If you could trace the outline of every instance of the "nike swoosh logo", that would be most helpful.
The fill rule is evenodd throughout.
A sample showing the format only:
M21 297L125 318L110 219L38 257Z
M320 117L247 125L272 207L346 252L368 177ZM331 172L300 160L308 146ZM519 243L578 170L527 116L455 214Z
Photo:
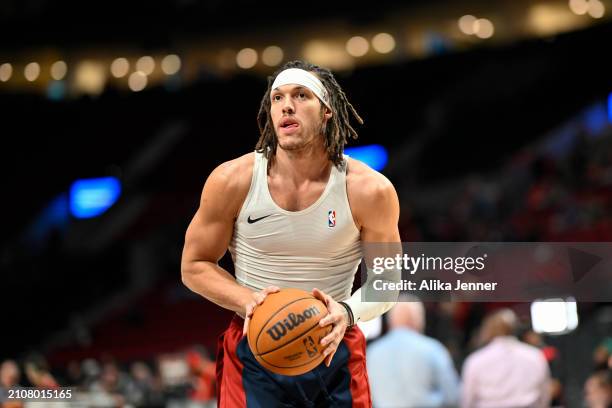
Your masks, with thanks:
M247 220L248 223L251 224L259 221L272 215L273 214L271 214L261 217L252 219L250 216L250 214Z

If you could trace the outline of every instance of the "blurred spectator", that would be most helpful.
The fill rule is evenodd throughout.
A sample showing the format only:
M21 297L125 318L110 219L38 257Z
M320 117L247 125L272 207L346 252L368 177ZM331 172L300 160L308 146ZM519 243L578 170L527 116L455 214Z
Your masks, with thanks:
M73 360L68 363L66 373L66 385L71 386L79 387L84 382L84 378L81 365L77 360Z
M97 395L98 400L114 401L114 405L122 406L129 402L134 403L128 399L134 397L135 397L134 386L133 382L125 373L121 372L116 363L109 361L104 364L98 381L94 382L89 390Z
M562 406L562 384L560 379L561 377L560 354L558 348L546 344L540 334L531 329L527 329L521 336L521 340L539 349L543 354L547 362L548 362L551 375L550 390L552 406Z
M457 305L460 303L450 302L433 302L428 309L427 315L432 317L427 319L426 326L426 332L430 333L450 350L455 350L458 354L460 346L461 333L456 324L456 317L459 312Z
M585 402L585 406L589 408L612 408L612 371L608 369L606 370L599 370L592 374L587 380L584 387Z
M215 363L209 357L208 352L204 347L196 346L187 352L186 357L190 372L191 381L193 385L193 390L190 394L189 399L195 403L195 406L206 407L212 407L216 405L216 392L215 388L216 372Z
M8 389L15 388L19 388L20 370L17 364L12 360L5 360L0 366L0 400L4 398ZM4 408L20 408L24 405L20 402L8 402L0 404Z
M48 389L54 389L59 388L59 385L49 370L46 360L40 354L30 354L24 363L26 376L33 387Z
M171 408L184 408L187 406L186 401L189 391L193 388L190 383L190 369L185 357L185 353L169 353L157 356L157 367L164 392L164 396L166 401L166 407Z
M481 344L487 344L483 348L471 354L467 359L463 367L462 377L463 383L461 404L462 408L545 407L549 406L550 398L549 386L550 378L548 365L542 353L535 347L522 343L512 335L516 327L517 319L514 313L509 309L502 309L488 316L483 323L480 335Z
M81 384L84 389L89 389L98 379L101 371L99 363L93 358L89 358L84 360L81 364L82 381Z
M131 376L134 382L134 386L132 391L132 395L129 399L137 406L153 407L154 406L163 406L163 397L161 391L161 385L159 379L155 378L152 371L148 365L143 362L137 361L131 365Z
M388 314L390 332L369 346L366 356L373 401L375 408L395 407L439 407L457 405L459 397L459 384L458 377L449 353L440 342L421 333L425 324L424 305L413 298L408 300L400 298L400 302L395 305Z
M5 360L0 366L0 386L5 389L8 389L15 386L19 385L20 376L21 376L20 370L17 364L12 360Z
M597 346L593 353L593 358L595 369L604 369L608 368L608 361L612 354L612 337L608 337Z
M51 373L46 359L40 354L35 353L28 356L24 364L26 376L33 387L40 389L59 389L59 384ZM53 402L42 400L37 401L27 401L24 405L25 408L65 408L69 405L63 401L53 401Z

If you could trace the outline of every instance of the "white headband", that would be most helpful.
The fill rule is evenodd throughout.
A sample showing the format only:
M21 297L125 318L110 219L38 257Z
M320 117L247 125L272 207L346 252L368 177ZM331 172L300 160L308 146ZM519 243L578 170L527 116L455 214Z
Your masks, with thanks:
M331 109L329 102L329 95L326 89L320 80L312 73L302 69L296 68L289 68L278 74L273 83L271 89L275 89L281 86L289 84L295 84L303 86L311 90L327 107Z

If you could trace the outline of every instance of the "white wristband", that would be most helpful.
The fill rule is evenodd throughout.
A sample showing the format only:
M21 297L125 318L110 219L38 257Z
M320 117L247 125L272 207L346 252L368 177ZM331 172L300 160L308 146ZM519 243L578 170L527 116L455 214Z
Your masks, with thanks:
M369 321L383 314L393 307L396 302L363 302L361 298L362 296L360 287L349 299L345 300L345 302L352 310L354 319L354 324L356 324L360 321Z

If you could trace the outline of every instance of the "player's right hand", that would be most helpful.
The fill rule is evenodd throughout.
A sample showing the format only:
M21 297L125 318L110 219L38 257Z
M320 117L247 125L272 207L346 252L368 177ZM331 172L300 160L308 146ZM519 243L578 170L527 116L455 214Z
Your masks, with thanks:
M243 337L247 334L248 329L248 325L255 309L257 306L262 304L268 294L279 292L280 288L276 286L269 286L259 292L252 292L252 299L245 305L245 309L243 331Z

